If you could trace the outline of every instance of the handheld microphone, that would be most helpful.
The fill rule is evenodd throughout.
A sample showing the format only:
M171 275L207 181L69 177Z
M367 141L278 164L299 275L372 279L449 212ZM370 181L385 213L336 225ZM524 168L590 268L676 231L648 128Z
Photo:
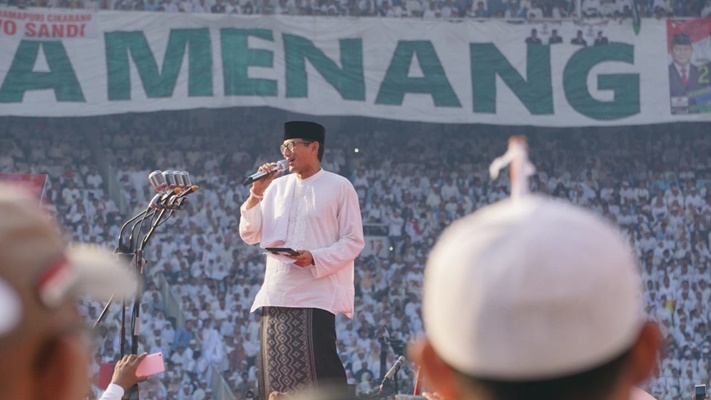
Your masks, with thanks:
M174 176L176 180L177 185L176 187L180 189L184 189L186 186L182 172L178 171L174 171Z
M405 357L401 356L399 356L395 363L393 365L390 369L385 375L381 384L379 387L379 391L382 393L385 382L389 380L392 380L402 366L406 361Z
M157 193L155 195L149 203L149 208L158 209L171 208L169 209L180 208L188 195L197 191L199 186L193 185L189 173L186 171L167 170L163 171L157 170L150 173L148 178L151 185Z
M161 170L157 170L149 173L148 179L151 185L156 192L161 192L166 189L168 185L164 175Z
M186 171L182 171L180 174L182 175L183 179L184 182L187 187L193 186L190 176L190 174Z
M186 198L191 194L197 191L199 187L197 185L193 185L184 189L177 188L156 194L150 203L149 207L159 209L173 209L180 208L183 204Z
M155 192L157 192L149 204L149 208L158 208L161 204L161 203L165 202L172 193L163 171L155 170L149 174L148 179Z
M279 173L285 170L288 166L288 160L281 160L276 163L275 169L270 172L264 172L260 171L249 176L243 183L244 186L250 185L254 182L265 178L275 173Z
M152 199L149 204L149 208L158 208L163 202L167 198L167 194L171 192L158 192ZM166 196L165 199L162 196Z
M175 171L169 170L167 170L162 172L163 175L167 183L168 187L168 188L173 189L177 187L177 181L175 175Z
M176 191L174 197L167 202L168 207L181 207L185 201L186 197L192 193L197 192L199 187L197 185L193 185L186 188L181 191Z
M386 374L384 377L384 381L387 380L391 380L401 367L406 361L405 357L403 356L399 356L398 358L391 368Z

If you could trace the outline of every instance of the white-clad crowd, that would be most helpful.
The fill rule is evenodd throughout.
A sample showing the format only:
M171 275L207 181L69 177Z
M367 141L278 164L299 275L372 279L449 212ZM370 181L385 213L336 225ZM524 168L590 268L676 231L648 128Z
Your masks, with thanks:
M213 373L220 373L239 399L255 393L259 319L248 311L263 277L263 255L258 247L244 245L237 235L238 207L249 193L240 181L265 161L278 161L282 115L275 110L241 109L103 117L82 125L70 120L0 120L0 132L13 145L3 146L0 156L0 172L29 172L50 174L44 201L58 214L69 240L100 243L113 248L121 223L144 207L153 193L146 176L154 169L188 170L200 190L189 198L188 206L160 227L147 249L147 274L141 314L141 349L161 353L168 362L167 372L146 382L141 396L150 399L211 399ZM671 126L636 128L623 132L589 130L562 132L534 129L529 134L530 155L538 170L530 183L534 191L569 199L617 222L635 247L646 288L646 316L661 322L667 345L658 377L645 388L659 399L689 398L695 384L709 383L711 277L709 243L711 227L711 142L700 126L688 125L682 133ZM338 318L339 350L350 380L361 394L372 392L379 383L381 350L386 350L388 366L394 361L397 341L406 342L423 331L420 298L423 270L430 247L449 222L509 195L506 175L493 182L488 176L488 163L505 150L509 130L498 127L441 126L360 119L339 125L334 118L333 128L325 121L329 134L323 168L349 176L360 198L364 225L384 226L385 251L361 256L356 261L356 313L354 319ZM115 360L119 354L118 307L114 306L100 329L93 372L98 373L100 363ZM180 304L181 315L170 315L161 282L167 282L169 295ZM96 319L103 305L85 301L83 309L90 321ZM105 181L117 179L123 199L110 199ZM413 373L409 366L403 371L404 391L411 389ZM106 156L117 176L98 173ZM119 203L127 203L127 213L119 213Z
M633 0L582 0L580 13L576 11L577 2L568 0L1 0L0 5L5 4L12 6L99 10L112 10L181 13L209 13L213 14L309 16L411 18L430 20L507 18L505 19L550 19L583 18L597 19L602 18L622 19L633 17ZM706 17L711 15L711 3L707 0L649 0L637 2L640 17Z

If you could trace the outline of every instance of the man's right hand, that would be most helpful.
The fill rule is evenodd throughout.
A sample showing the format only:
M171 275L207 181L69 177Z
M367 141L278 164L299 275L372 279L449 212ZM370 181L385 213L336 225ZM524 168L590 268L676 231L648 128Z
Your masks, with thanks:
M126 391L131 387L137 383L146 381L149 377L140 377L136 376L136 370L141 361L148 355L144 353L138 356L133 354L125 356L124 358L118 361L115 367L111 383L122 387Z
M255 194L259 196L263 196L267 188L271 183L278 175L277 173L273 173L263 179L255 181L252 185L251 189ZM263 172L274 171L277 167L277 163L266 163L258 168L258 172Z

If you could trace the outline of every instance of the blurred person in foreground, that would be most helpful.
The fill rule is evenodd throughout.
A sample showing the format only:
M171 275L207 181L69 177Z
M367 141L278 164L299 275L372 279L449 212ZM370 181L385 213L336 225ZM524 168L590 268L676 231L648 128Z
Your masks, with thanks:
M446 229L431 253L426 266L423 287L423 318L426 337L411 345L409 355L421 367L429 389L445 400L477 399L482 400L622 400L637 399L647 394L634 388L653 376L663 342L657 326L643 319L642 285L632 250L617 228L590 212L561 201L524 194L500 202L459 220Z
M66 248L58 228L46 213L40 209L38 199L19 188L0 183L0 400L75 400L84 398L89 388L90 343L88 343L86 323L78 312L75 301L78 296L87 295L98 298L130 296L135 290L136 284L127 267L118 262L114 256L95 247L81 246Z
M346 372L336 349L335 315L342 313L352 319L354 306L354 260L364 247L362 220L357 193L348 179L321 168L325 139L325 128L317 123L305 121L291 121L284 124L283 142L280 149L291 174L277 178L275 173L252 184L249 197L242 206L239 229L241 237L248 244L259 243L261 247L288 247L296 250L297 255L287 256L267 253L264 282L254 301L251 311L261 309L260 353L258 357L260 399L266 399L273 392L292 393L296 391L328 385L346 389ZM276 165L272 163L260 166L259 171L273 171Z

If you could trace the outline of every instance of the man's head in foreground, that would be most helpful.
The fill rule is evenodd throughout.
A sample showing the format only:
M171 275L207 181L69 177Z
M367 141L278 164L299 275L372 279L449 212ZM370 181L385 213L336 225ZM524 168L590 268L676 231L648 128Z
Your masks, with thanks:
M78 295L90 295L94 297L127 296L135 289L135 282L126 266L120 265L111 254L98 249L84 246L67 249L57 226L39 207L39 200L17 187L0 184L0 400L50 399L55 400L77 400L83 398L88 388L88 371L90 352L86 338L86 323L78 313L75 301Z
M661 343L659 332L654 324L644 322L642 313L641 282L632 252L624 238L616 229L595 215L566 203L532 196L500 202L456 222L444 232L429 257L424 278L423 310L426 338L411 347L410 355L423 369L429 389L446 399L516 400L521 399L561 400L629 399L630 390L650 377L654 372Z

